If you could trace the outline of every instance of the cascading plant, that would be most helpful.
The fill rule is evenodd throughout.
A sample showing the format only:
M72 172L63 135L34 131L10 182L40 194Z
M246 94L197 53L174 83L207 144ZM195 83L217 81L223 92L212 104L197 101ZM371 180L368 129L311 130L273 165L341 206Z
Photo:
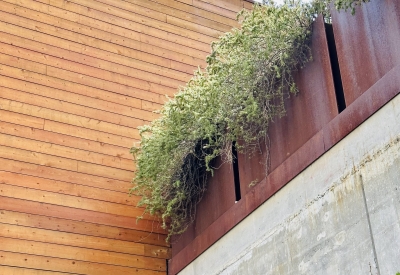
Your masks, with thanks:
M282 5L277 5L272 1L268 1L262 5L255 5L252 11L243 11L239 13L241 27L223 35L220 39L212 44L212 53L208 56L206 69L196 71L193 78L171 99L161 108L161 117L148 125L140 128L141 143L131 149L137 166L131 192L142 197L139 205L144 205L147 213L162 215L163 227L169 231L169 236L182 233L193 220L196 212L196 208L207 187L207 178L215 171L214 161L218 156L225 162L232 161L232 143L240 150L250 151L257 148L259 140L267 134L268 126L273 119L284 115L284 99L297 91L292 74L304 65L312 58L309 45L312 27L316 14L323 13L327 16L328 2L324 0L317 0L311 3L303 3L299 0L288 0ZM352 8L365 0L336 0L335 4L340 8Z

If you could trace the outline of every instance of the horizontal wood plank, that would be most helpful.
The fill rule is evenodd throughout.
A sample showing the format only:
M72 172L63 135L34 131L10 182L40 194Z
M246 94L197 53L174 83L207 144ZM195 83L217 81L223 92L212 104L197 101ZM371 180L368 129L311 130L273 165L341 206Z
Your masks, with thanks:
M5 37L0 38L0 41L5 41L0 44L0 51L4 54L26 60L25 63L29 64L28 61L38 62L33 64L40 68L36 69L26 68L28 70L34 71L42 74L46 74L46 66L53 66L59 68L76 72L84 71L88 75L111 81L109 76L113 77L112 81L120 83L120 79L126 79L125 82L132 82L138 79L174 88L187 82L191 74L176 71L166 68L159 67L154 65L143 66L147 71L135 68L140 66L140 62L132 62L130 67L106 61L99 60L92 57L65 50L42 44L33 41L28 44L30 40L12 35L8 34L4 34ZM18 62L19 59L14 59L10 62Z
M117 240L113 240L90 236L86 236L70 233L55 231L12 225L8 224L8 225L0 227L0 237L42 242L63 245L107 251L152 257L157 258L165 259L171 251L167 248L146 244L135 243Z
M121 77L119 83L109 81L75 72L67 71L58 68L52 67L47 67L47 75L56 78L62 77L61 79L91 87L111 91L115 91L122 94L127 94L129 95L132 88L140 89L154 93L172 96L176 93L177 89L175 88L164 86L158 84L152 83L142 80L137 80L129 82L128 80ZM62 75L59 74L62 72Z
M105 201L100 199L108 195L106 191L103 192L102 196L96 199L91 199L80 197L61 194L59 193L51 192L5 184L0 183L0 195L5 197L25 200L66 207L70 207L72 212L75 209L80 209L109 214L122 215L122 216L135 218L141 217L148 220L153 220L153 217L144 213L144 208L140 208L135 206L119 204Z
M102 144L108 144L123 147L128 149L132 147L134 143L139 140L132 137L131 138L123 136L119 136L108 133L85 128L72 125L49 120L45 120L44 125L44 130L65 135L76 137L93 141L98 141L102 147Z
M21 102L10 100L0 97L0 109L8 111L45 119L47 121L55 121L57 122L75 126L106 133L110 136L115 136L114 139L119 137L119 136L132 139L137 139L141 138L137 129L124 126L84 117L50 109ZM13 90L4 87L0 89L6 93L13 93Z
M2 21L18 25L25 28L35 30L61 38L84 44L90 45L114 52L120 52L126 56L162 66L168 67L168 59L145 52L139 41L115 34L116 25L109 29L111 25L107 25L108 32L95 28L83 25L80 20L78 25L78 23L34 10L35 9L45 12L49 12L58 13L58 16L62 16L62 13L70 13L68 17L70 19L74 18L74 14L64 10L53 7L46 11L50 6L46 6L40 7L41 3L36 2L27 8L10 3L2 2L3 11L9 15L4 14ZM168 24L163 24L159 21L139 16L132 16L130 12L119 11L120 18L129 18L137 21L129 24L134 24L137 31L150 33L148 23L155 33L166 32L197 41L211 43L215 38ZM180 59L188 64L195 65L196 59L193 57L175 52L170 52L170 58L176 60ZM14 0L4 0L8 2ZM85 19L90 21L90 17ZM132 34L139 35L137 32ZM35 21L31 21L33 17ZM165 26L165 30L161 28Z
M16 67L21 69L31 71L42 74L46 74L47 68L46 64L41 64L27 60L21 59L18 55L14 56L3 54L5 52L6 54L7 50L0 46L0 53L2 53L0 57L0 63L5 65L10 66Z
M68 40L68 36L64 38L51 35L55 34L55 30L45 25L41 25L37 22L41 31L45 31L45 33L39 32L39 28L34 28L28 25L28 20L23 18L16 22L14 22L15 17L12 14L4 13L4 21L0 22L0 25L6 25L7 28L1 27L2 31L18 36L24 37L31 40L41 43L45 41L47 45L58 47L71 51L83 54L104 60L128 66L133 66L133 63L143 69L149 66L155 65L164 68L169 68L170 63L167 59L153 60L154 64L149 61L151 60L143 59L147 56L134 56L134 58L127 56L123 56L121 51L112 47L104 47L110 44L100 42L99 40L93 47L91 44L85 45L78 43L81 41L74 41ZM192 43L189 42L182 45L167 41L161 38L140 33L140 42L166 46L170 50L174 50L181 54L188 55L201 60L200 64L201 66L204 62L203 56L210 51L210 46L205 43L201 50L195 50L185 46ZM174 42L180 41L177 37L173 39ZM191 73L189 72L181 71L185 73ZM100 45L101 48L96 47Z
M141 198L134 195L128 196L127 192L119 192L111 190L106 191L95 186L85 185L72 184L65 182L47 179L3 171L0 170L0 184L5 184L13 186L26 187L24 188L34 189L67 195L82 198L86 198L132 206L136 206L140 199Z
M41 242L24 240L0 237L0 242L2 245L0 250L10 252L35 255L82 261L95 263L99 263L146 269L162 271L166 271L166 265L165 260L156 258L145 257L141 256L90 249L73 247L64 245L52 244L45 242Z
M0 196L0 209L5 210L45 216L76 221L116 227L143 231L148 232L153 232L165 234L165 230L161 228L160 223L156 220L151 221L146 219L138 220L134 218L118 215L108 214L97 212L80 209L75 209L73 211L68 207L53 205L52 206L37 202L11 198Z
M175 36L170 33L167 36L163 35L162 30L154 29L154 32L158 31L158 35L153 32L151 36L146 31L142 31L142 26L132 21L132 16L127 16L123 18L119 16L121 11L112 7L115 2L111 2L111 6L103 9L89 8L84 3L95 6L100 2L81 1L74 3L72 1L66 2L54 1L50 1L49 11L56 12L64 19L71 20L90 27L93 26L105 30L112 28L113 32L118 32L119 35L139 41L143 43L152 37L157 38L146 45L141 44L140 50L152 53L145 47L157 46L153 54L167 58L171 57L174 58L181 56L182 63L187 57L173 54L177 53L196 58L198 61L203 62L204 54L208 52L208 44L185 38L181 36ZM66 13L62 14L51 6L74 13L73 17L72 15L66 16ZM136 5L133 10L136 12L142 7ZM157 14L148 9L152 15ZM166 16L164 15L163 22L166 22ZM118 8L123 2L118 2ZM162 49L167 50L164 53ZM101 6L106 7L106 5ZM79 16L74 15L79 14ZM104 22L109 24L104 24ZM190 62L190 60L185 60Z
M237 14L238 13L233 11L217 6L213 5L209 3L204 2L201 0L192 0L192 4L195 8L199 8L196 10L203 10L211 12L228 18L232 19L236 21Z
M49 6L36 2L30 3L29 8L30 9L7 2L13 2L13 0L7 0L1 3L4 12L2 21L17 25L26 28L55 36L64 39L89 45L95 45L95 47L125 55L132 58L166 67L168 67L169 59L171 59L193 65L202 61L190 56L156 47L154 48L157 52L153 54L147 50L145 46L141 44L139 34L134 32L129 33L125 30L118 29L118 26L106 25L93 27L86 26L82 23L90 24L86 22L81 22L83 18L76 14L60 9L54 7L49 10ZM186 32L192 33L188 38L197 37L195 40L212 42L213 38L174 26L166 25L171 29L175 29L175 33L179 35ZM79 23L68 20L62 19L64 13L68 13L68 19L72 19L77 16ZM117 34L116 33L124 32L128 36L136 33L136 37L129 38ZM52 13L62 17L57 17L43 12ZM106 28L107 32L98 28ZM148 28L146 25L142 27Z
M165 15L173 16L180 19L193 23L205 26L224 32L228 31L233 26L237 26L237 22L228 17L228 18L222 15L206 11L207 10L196 9L192 7L192 0L189 0L190 4L186 5L180 3L176 1L157 1L160 3L156 6L152 1L134 0L124 1L122 3L118 3L118 8L119 7L129 11L134 11L139 12L144 16L143 10L147 13L161 13ZM102 3L113 6L117 6L115 3L110 0L101 0Z
M182 81L186 81L187 77L192 73L191 69L198 66L190 65L181 62L181 60L172 60L187 65L180 70L173 69L170 64L170 60L168 63L168 68L136 59L134 59L107 51L88 46L84 46L78 43L40 33L35 30L28 29L0 21L0 26L7 26L1 34L0 39L1 42L15 45L19 47L41 52L47 54L51 54L57 57L64 58L68 57L69 60L98 68L112 70L113 72L131 75L135 75L127 68L131 68L134 71L142 71L171 78ZM207 54L203 52L198 56L204 59ZM145 40L144 43L155 40L149 38L149 40ZM206 64L202 61L200 65L204 66ZM40 41L46 41L46 44L39 42ZM159 40L160 43L165 41Z
M33 163L42 166L64 169L73 171L77 171L77 165L78 165L76 160L67 159L39 153L33 151L23 150L11 147L5 146L0 145L0 157L6 159L14 160L17 161L21 161L29 163Z
M43 269L49 271L64 271L70 273L94 275L107 275L114 272L119 272L116 274L132 274L155 275L164 274L160 271L153 271L144 269L123 267L88 262L73 260L69 260L52 257L39 256L27 254L0 251L0 265L14 266L18 266L26 268L39 269Z
M91 181L90 185L96 186L99 188L112 190L116 191L127 192L131 186L130 182L107 178L65 170L42 165L35 164L24 162L19 161L7 158L0 158L0 160L3 164L1 170L10 172L23 174L37 177L41 177L49 179L84 185Z
M34 140L51 144L55 144L71 148L77 148L87 152L87 157L82 151L83 159L89 159L92 155L94 159L92 162L103 160L101 155L108 155L116 158L115 162L117 166L119 158L123 163L130 159L130 162L125 164L129 169L131 163L132 157L129 152L129 147L123 147L106 144L102 142L73 137L73 136L55 133L43 130L43 125L35 123L34 117L19 114L0 110L0 132L2 133ZM2 121L7 119L10 123Z
M233 19L236 17L231 17L222 12L218 10L212 9L208 9L195 5L195 0L187 0L187 4L183 1L156 0L149 1L155 6L163 5L167 7L171 10L179 10L184 12L187 14L194 14L202 17L211 19L211 20L223 23L230 26L234 26L235 24L234 20L232 21L226 20L225 16L226 17ZM143 0L137 0L140 4L138 5L142 5Z
M80 162L87 162L99 165L121 169L129 171L133 171L134 167L134 163L132 160L124 159L118 157L114 157L73 148L50 143L46 142L38 141L21 137L10 135L8 131L4 131L4 128L0 125L0 145L20 149L27 150L31 150L35 152L42 153L48 155L52 155L60 157L79 161ZM4 132L8 134L2 133Z
M117 16L118 18L122 18L127 19L138 24L136 29L142 32L144 26L150 27L185 37L202 42L209 43L212 36L212 33L205 32L201 33L194 32L172 26L166 23L166 15L153 10L151 11L138 5L134 5L135 8L128 11L122 8L127 8L127 3L118 3L118 8L114 5L107 5L103 3L99 2L93 2L85 0L81 1L71 1L94 10L102 11ZM151 12L154 15L163 17L162 18L154 19L146 15ZM50 3L54 4L55 0L51 0Z
M208 27L196 24L197 23L191 23L185 20L171 16L167 16L167 23L186 29L201 33L207 33L211 36L215 38L214 40L218 39L224 32L216 30L214 30Z
M230 10L234 12L239 12L243 7L243 1L245 0L199 0L201 1L210 4L226 9Z
M166 241L166 235L153 232L149 232L99 224L53 217L49 216L30 214L19 212L4 210L0 210L0 223L17 225L36 228L65 232L74 233L82 235L96 236L108 239L114 239L138 243L151 244L159 246L169 246Z
M149 101L159 103L163 103L164 101L163 97L155 93L147 92L143 90L118 86L110 92L100 88L95 88L67 81L54 77L52 77L21 69L17 67L12 67L0 64L0 74L4 76L15 78L20 80L54 88L57 89L79 94L106 101L122 104L128 106L137 106L142 102L137 99L143 99ZM149 112L142 112L147 116ZM141 110L137 109L135 110L139 111Z
M135 101L133 106L122 105L131 103L129 102L124 102L125 97L121 96L122 101L118 101L118 98L114 99L119 103L116 103L88 96L65 91L29 82L24 81L6 76L0 74L0 86L40 96L74 104L75 105L90 107L89 110L93 109L97 110L101 113L106 113L110 116L119 115L127 117L133 121L138 121L137 117L150 119L151 118L156 118L158 114L150 113L161 108L162 105L154 102L141 100ZM86 112L77 112L74 114L82 114L84 117ZM109 122L116 121L111 119L110 117ZM143 122L143 119L138 120ZM130 123L126 125L132 125ZM68 106L72 107L73 105Z
M9 266L0 265L0 274L15 275L63 275L74 274L72 273L56 272L43 270L37 269L32 269L19 267Z
M0 120L4 122L13 123L30 127L38 129L43 129L44 125L44 119L28 116L22 114L16 113L11 112L0 109Z
M162 14L163 16L160 21L159 25L151 25L162 30L166 28L162 25L166 22L175 26L216 38L223 32L229 31L230 27L226 25L199 17L193 15L185 16L183 12L175 11L167 7L162 10L167 14ZM116 8L114 3L104 0L102 2L108 5L103 5L98 2L94 2L83 0L78 2L81 6L89 7L94 10L106 11L107 13L118 14L120 18L126 13L119 8ZM125 3L124 8L129 10L130 15L129 19L138 22L143 22L142 15L145 16L149 12L154 15L161 14L156 11L145 8L139 5L132 6L125 2L118 3L118 7ZM178 22L182 21L186 23L180 24L170 23L173 22ZM180 35L185 35L185 32L181 32ZM157 5L158 9L163 6ZM51 1L52 4L57 1ZM140 20L134 20L138 17ZM148 22L144 22L145 25ZM195 38L187 36L193 39Z
M0 83L0 97L12 101L45 108L49 110L54 110L57 114L59 109L68 114L80 116L90 119L95 123L102 121L117 125L135 128L144 124L143 120L108 112L101 110L70 103L59 99L54 99L47 97L37 95L2 86L4 84Z
M0 145L0 157L6 159L23 162L56 169L68 170L72 172L76 172L84 174L83 177L86 175L90 176L91 175L108 179L113 179L125 182L130 182L134 175L135 165L132 165L132 170L126 170L95 164L55 156L33 151L33 148L28 150L8 146Z
M120 26L134 32L140 33L142 43L144 38L155 37L163 40L166 44L161 46L167 49L196 57L196 54L190 50L195 48L197 51L208 52L209 46L208 44L201 41L197 41L171 33L166 32L163 30L152 28L145 29L142 25L131 21L131 15L130 7L134 9L138 6L131 6L129 2L118 2L117 9L111 9L107 8L102 11L99 9L92 9L88 10L87 7L81 6L71 2L64 4L62 4L56 1L51 1L51 5L59 7L66 10L85 15L89 17L100 19L111 24ZM98 1L113 6L116 2L110 2ZM125 17L121 17L121 10L127 11L127 14L123 11L122 15L126 15ZM159 43L155 44L152 45L160 45ZM175 48L171 47L175 44Z
M134 176L134 172L136 169L136 165L137 164L133 163L132 164L131 170L124 170L112 167L109 167L101 165L86 162L82 161L78 161L77 164L77 171L85 174L89 174L93 175L100 176L107 178L115 179L123 181L130 182Z

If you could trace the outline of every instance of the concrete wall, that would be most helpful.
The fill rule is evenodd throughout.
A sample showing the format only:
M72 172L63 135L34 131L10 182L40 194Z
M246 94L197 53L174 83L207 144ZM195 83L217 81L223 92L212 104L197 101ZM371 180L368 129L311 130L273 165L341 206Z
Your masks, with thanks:
M400 95L398 95L341 141L316 161L207 250L181 272L182 275L193 274L328 274L386 274L394 275L400 271L400 106Z

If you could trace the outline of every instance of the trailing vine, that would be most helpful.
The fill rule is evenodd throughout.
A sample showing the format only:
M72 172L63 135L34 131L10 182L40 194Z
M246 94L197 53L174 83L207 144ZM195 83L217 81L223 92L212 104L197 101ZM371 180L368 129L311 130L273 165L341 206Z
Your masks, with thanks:
M161 215L164 228L168 229L169 235L182 233L193 220L197 206L205 191L208 178L216 168L214 161L217 156L224 162L232 162L232 143L240 151L257 149L259 140L266 136L270 121L285 114L283 100L297 91L293 77L293 72L304 66L311 58L309 43L312 30L312 23L316 14L328 11L327 0L317 0L310 4L304 4L296 0L287 0L284 5L277 5L272 1L268 1L263 5L255 5L252 11L243 11L239 13L241 27L223 35L220 39L212 44L212 53L207 58L207 69L196 71L193 78L171 99L161 108L161 117L150 124L140 128L141 140L140 145L132 148L131 152L134 156L137 168L131 192L141 196L140 205L145 205L147 212ZM367 0L336 0L337 7L347 9Z

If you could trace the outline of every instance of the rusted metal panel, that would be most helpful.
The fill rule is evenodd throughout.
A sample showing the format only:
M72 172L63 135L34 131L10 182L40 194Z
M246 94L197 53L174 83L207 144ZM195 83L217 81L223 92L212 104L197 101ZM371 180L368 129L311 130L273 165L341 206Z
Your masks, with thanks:
M329 150L334 145L357 127L370 116L400 92L400 64L391 70L365 92L358 97L356 101L348 107L338 116L323 128L324 136L324 142L325 150Z
M298 94L287 99L285 105L287 112L286 116L273 122L269 131L270 147L269 155L263 140L258 153L251 157L242 155L239 156L239 170L242 194L246 194L251 188L250 184L261 181L266 176L266 169L268 154L270 157L270 162L269 173L282 163L338 114L334 85L325 29L323 18L319 17L313 25L312 48L313 61L307 64L307 66L296 73L295 78L299 90Z
M180 236L175 236L172 242L172 254L175 255L182 249L195 239L198 236L209 226L231 207L235 204L235 196L233 172L232 165L228 163L221 165L222 161L218 158L214 166L220 168L215 171L214 176L210 178L207 184L207 190L197 208L197 211L194 223Z
M189 263L225 234L270 197L310 164L324 152L323 139L322 131L320 131L303 146L278 167L266 178L256 185L238 202L224 213L214 222L208 227L189 244L178 253L173 256L169 266L169 274L176 274Z
M395 30L391 35L382 37L385 41L383 46L369 48L367 56L379 56L371 63L361 63L364 54L354 53L355 64L350 64L343 72L343 62L350 62L352 55L344 56L339 54L346 99L348 106L343 112L338 115L325 33L322 20L316 22L313 39L313 52L314 60L295 77L301 93L286 102L287 116L276 121L272 126L269 133L271 145L271 166L269 175L263 178L266 153L265 147L261 147L261 153L256 155L249 159L244 155L238 155L239 163L242 198L238 203L231 206L199 234L189 243L174 255L169 269L172 275L178 272L210 246L286 184L310 164L364 121L392 98L400 92L400 66L394 67L400 58L396 55L393 60L385 61L387 54L380 51L399 51L393 46L394 41L400 40L399 13L399 4L394 0L386 0L383 7L376 6L374 11L368 11L372 18L384 14L388 18L396 17ZM345 34L351 36L344 39L342 34L335 33L335 38L342 39L337 47L339 51L344 51L344 44L347 40L352 41L353 48L367 41L366 34L362 35L357 38L352 32ZM355 82L365 80L365 84L351 87L348 74L355 74ZM255 179L262 180L252 188L248 186ZM362 73L350 70L356 64ZM370 74L364 66L375 66ZM381 22L385 26L386 19L381 18L376 22ZM360 20L355 17L346 20ZM230 182L233 190L233 176ZM349 93L349 89L355 89L353 93ZM387 6L393 7L390 12ZM359 14L365 22L366 18Z
M175 235L171 237L171 248L172 258L176 255L184 248L194 240L196 236L195 233L194 223L192 223L187 229L185 232L179 235Z
M314 24L312 42L312 49L313 61L307 64L305 68L301 69L295 76L296 83L299 89L299 93L287 100L285 106L288 114L271 125L270 134L271 143L270 147L271 161L271 171L272 171L304 144L315 134L334 118L338 113L330 60L324 23L320 16Z
M293 177L315 159L316 154L312 153L315 148L319 150L322 146L305 147L307 152L296 157L292 155L338 113L337 108L328 49L323 19L321 17L315 22L312 43L313 61L296 74L296 82L301 93L286 100L287 116L274 122L269 133L271 144L271 171L280 166L279 170L272 172L269 178L265 179L265 169L267 154L265 143L261 142L259 153L258 152L250 158L242 153L238 157L242 199L235 205L234 181L231 167L223 167L215 173L215 177L211 179L207 193L200 204L195 223L172 244L173 259L171 267L172 275L178 266L182 267L192 260L252 211ZM248 185L255 180L263 182L252 188ZM287 158L292 159L285 163ZM319 138L320 144L323 138ZM218 219L218 223L214 223Z
M248 215L280 189L315 160L337 143L375 112L394 97L400 93L400 66L397 66L387 74L360 97L350 106L324 127L259 183L252 188L240 201L223 214L189 244L178 253L173 256L169 269L170 274L175 274L193 260Z
M268 153L266 145L265 145L268 140L261 140L259 148L252 154L239 153L238 156L239 169L240 187L242 196L246 194L251 190L253 185L256 184L265 178L268 161Z
M341 73L345 98L347 106L354 102L357 98L394 67L400 63L400 1L396 0L383 0L379 1L372 1L357 8L354 16L347 12L342 12L332 11L332 19L336 45Z
M209 180L207 190L198 208L195 226L196 235L198 235L221 215L225 212L232 206L235 204L234 180L233 173L233 169L231 163L226 163L221 166L222 161L218 159L214 167L220 167Z

